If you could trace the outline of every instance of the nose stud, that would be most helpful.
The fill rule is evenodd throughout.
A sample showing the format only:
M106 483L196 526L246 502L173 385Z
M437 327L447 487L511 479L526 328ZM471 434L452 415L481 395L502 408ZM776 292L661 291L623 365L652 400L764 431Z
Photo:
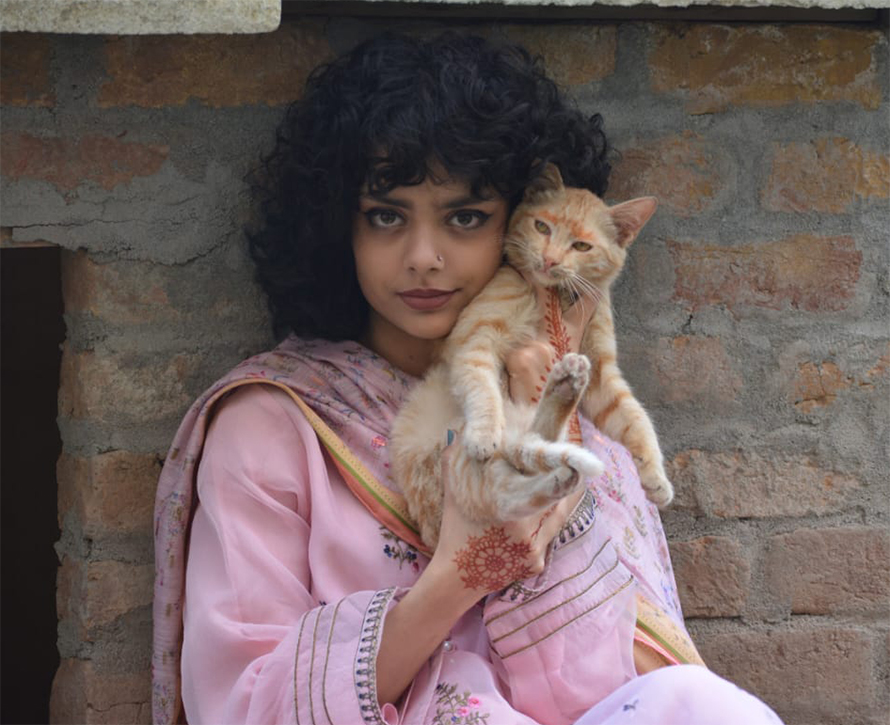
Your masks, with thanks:
M441 254L440 254L436 256L437 262L441 263L443 262L443 258Z

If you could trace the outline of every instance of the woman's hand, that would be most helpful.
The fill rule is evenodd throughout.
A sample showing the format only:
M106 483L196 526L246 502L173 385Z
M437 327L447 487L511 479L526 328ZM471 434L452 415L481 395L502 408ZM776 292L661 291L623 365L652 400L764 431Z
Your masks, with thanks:
M442 461L442 476L445 493L443 516L438 545L430 566L442 567L459 582L459 587L473 602L512 583L540 573L544 568L549 543L554 538L577 503L578 496L566 497L548 509L522 519L483 526L467 519L455 504L450 491L454 485L451 463L461 444L456 441L446 448Z
M513 401L535 402L553 364L567 352L578 352L585 329L596 308L597 300L589 294L581 295L566 312L561 312L558 295L553 288L545 288L535 283L534 288L537 301L540 322L536 338L526 345L515 349L507 357L506 364L509 380L509 392Z
M442 476L445 493L443 516L437 547L430 562L410 590L388 613L377 658L377 687L379 704L396 702L424 663L437 649L459 618L489 593L541 572L544 567L549 543L562 526L575 504L566 497L548 510L520 520L485 526L480 526L467 519L455 504L450 491L454 485L451 462L461 443L454 442L445 449L442 461Z

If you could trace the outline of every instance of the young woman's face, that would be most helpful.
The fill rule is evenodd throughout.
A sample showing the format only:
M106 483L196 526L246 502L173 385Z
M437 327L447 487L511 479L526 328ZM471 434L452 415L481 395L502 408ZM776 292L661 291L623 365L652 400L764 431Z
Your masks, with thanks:
M428 177L422 184L395 188L382 195L362 194L353 226L353 248L359 285L371 308L369 324L365 342L373 349L408 372L422 372L422 359L433 342L446 336L453 327L460 312L491 278L500 265L503 239L508 213L508 201L496 195L484 199L473 195L467 183L451 180L437 183Z

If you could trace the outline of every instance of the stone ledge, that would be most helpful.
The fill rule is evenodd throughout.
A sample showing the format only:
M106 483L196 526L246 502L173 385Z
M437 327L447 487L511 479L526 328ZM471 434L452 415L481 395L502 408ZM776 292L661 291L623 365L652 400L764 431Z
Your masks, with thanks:
M252 33L271 32L279 26L281 14L281 0L0 0L0 31L15 31L88 34L143 34Z
M685 8L704 7L727 8L745 8L828 9L832 10L847 9L882 9L887 7L887 0L643 0L562 0L357 0L373 4L389 3L406 5L461 6L522 7L538 6L545 10L572 7L589 7L658 8ZM301 0L282 0L283 6L300 5ZM321 5L339 0L316 0L316 4Z
M642 18L653 11L693 11L718 14L722 11L822 11L826 12L880 10L886 7L887 0L645 0L542 0L355 0L345 3L341 0L0 0L0 30L53 33L140 35L151 34L243 34L270 32L278 28L283 7L291 12L318 14L330 6L332 13L339 14L345 5L376 10L388 7L390 15L402 13L411 15L448 12L497 15L501 13L534 12L538 15L573 13L607 12L610 8L624 14L639 12ZM822 18L827 21L851 18Z

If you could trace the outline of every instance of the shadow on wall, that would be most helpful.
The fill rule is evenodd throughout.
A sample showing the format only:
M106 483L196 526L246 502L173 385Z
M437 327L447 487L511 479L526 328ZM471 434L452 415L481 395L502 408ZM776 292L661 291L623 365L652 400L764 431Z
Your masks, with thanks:
M60 278L60 253L57 247L3 249L0 255L2 301L0 395L2 399L0 478L3 482L0 491L0 564L2 596L0 603L0 674L0 723L49 723L49 702L52 679L60 661L56 645L56 575L59 562L52 545L58 540L56 463L61 451L61 440L56 423L61 345L65 335Z

